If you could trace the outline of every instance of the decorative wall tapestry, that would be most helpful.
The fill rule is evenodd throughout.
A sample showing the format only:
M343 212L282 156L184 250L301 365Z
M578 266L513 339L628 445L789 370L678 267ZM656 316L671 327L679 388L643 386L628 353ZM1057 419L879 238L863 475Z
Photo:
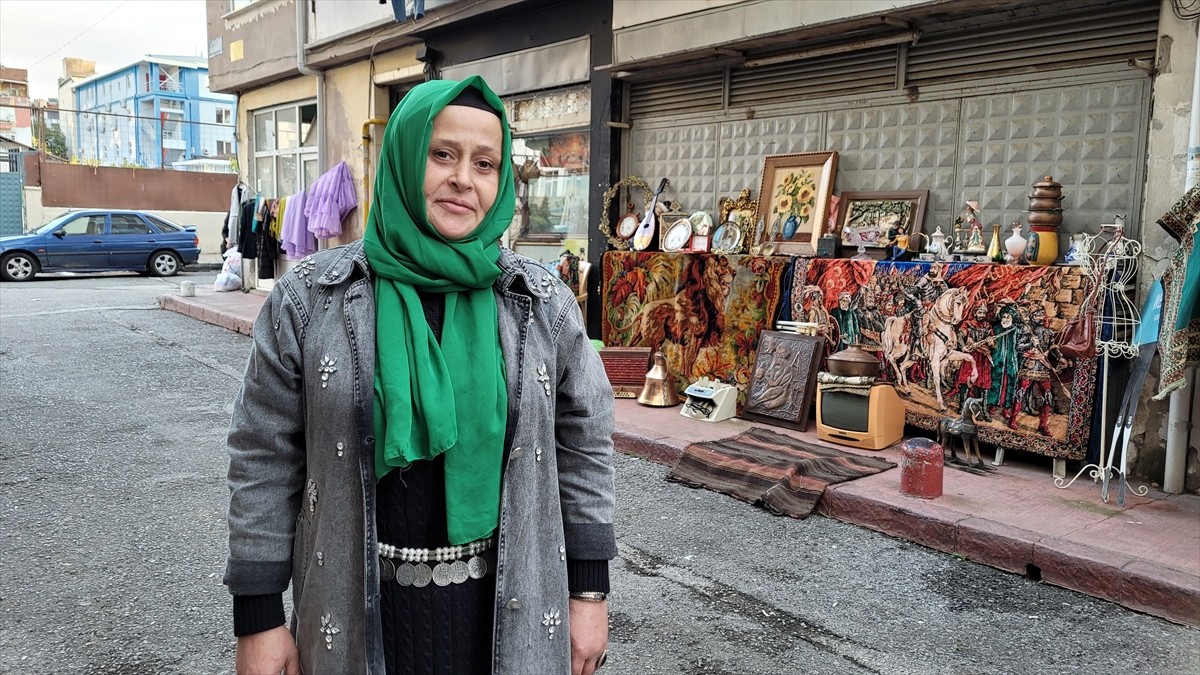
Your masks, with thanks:
M604 254L601 296L605 299L602 321L602 339L607 346L647 346L665 353L669 372L680 392L703 375L735 385L738 390L738 410L742 408L756 353L759 331L770 325L781 301L780 280L789 263L784 257L728 256L608 251Z
M1082 459L1086 453L1096 380L1097 359L1069 359L1057 350L1058 334L1075 315L1086 293L1084 275L1075 267L1036 267L962 263L888 262L814 259L797 266L781 318L818 323L834 351L855 342L879 356L886 379L895 382L907 408L906 422L931 431L946 414L957 413L964 397L984 396L987 416L980 428L980 439L1007 448L1029 450L1052 457Z

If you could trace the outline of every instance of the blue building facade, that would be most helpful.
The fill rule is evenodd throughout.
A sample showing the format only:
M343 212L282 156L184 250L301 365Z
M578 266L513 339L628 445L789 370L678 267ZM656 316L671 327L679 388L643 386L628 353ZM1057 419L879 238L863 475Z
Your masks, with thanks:
M207 60L202 58L147 55L143 60L120 69L88 78L73 87L74 129L65 128L73 160L90 164L216 171L234 171L236 154L236 96L208 91Z

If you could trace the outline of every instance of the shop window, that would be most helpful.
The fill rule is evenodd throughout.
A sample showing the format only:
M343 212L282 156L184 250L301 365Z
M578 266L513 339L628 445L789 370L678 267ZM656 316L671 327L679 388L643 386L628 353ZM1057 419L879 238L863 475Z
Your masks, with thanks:
M523 240L560 240L587 234L590 141L588 131L576 130L529 135L513 139L513 158L517 181L517 211L515 221L519 238Z

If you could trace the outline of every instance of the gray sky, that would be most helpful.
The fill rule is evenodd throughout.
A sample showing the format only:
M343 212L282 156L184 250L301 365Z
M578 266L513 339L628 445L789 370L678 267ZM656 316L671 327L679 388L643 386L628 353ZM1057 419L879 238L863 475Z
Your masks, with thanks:
M148 54L184 56L205 56L207 46L205 0L0 0L0 61L4 66L29 70L30 94L32 98L52 98L57 96L57 80L62 71L62 59L69 56L96 61L97 73L105 73L128 65Z

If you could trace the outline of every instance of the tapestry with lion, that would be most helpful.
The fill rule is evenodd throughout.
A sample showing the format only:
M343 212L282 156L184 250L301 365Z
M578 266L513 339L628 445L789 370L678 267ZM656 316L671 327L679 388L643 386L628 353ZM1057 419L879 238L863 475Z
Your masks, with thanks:
M679 393L703 375L737 386L738 408L742 407L757 348L759 332L769 326L778 309L781 296L781 280L790 260L784 257L765 257L610 251L604 254L601 295L605 300L602 321L602 339L607 346L643 346L664 352L669 372Z

